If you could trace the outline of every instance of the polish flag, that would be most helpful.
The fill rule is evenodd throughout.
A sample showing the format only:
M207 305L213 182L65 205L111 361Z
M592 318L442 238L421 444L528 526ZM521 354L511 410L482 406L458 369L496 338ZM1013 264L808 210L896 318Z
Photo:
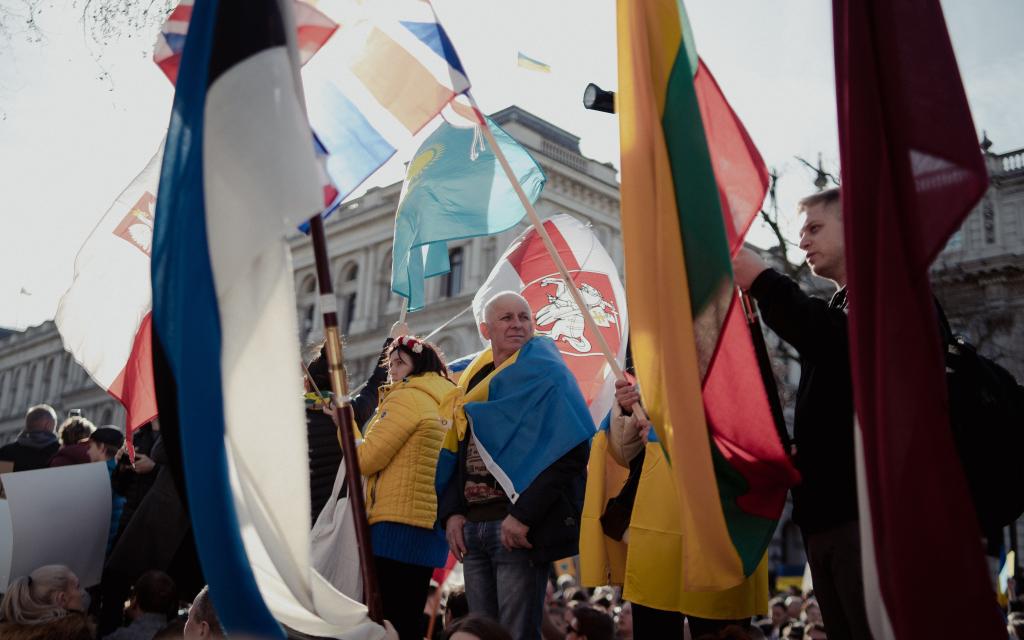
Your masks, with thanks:
M547 336L554 340L566 363L576 378L596 425L600 424L610 410L614 399L614 376L590 328L585 325L583 316L564 283L550 255L536 231L532 226L511 243L473 299L473 310L478 324L483 321L483 307L490 298L503 291L514 291L526 297L534 316L536 334ZM621 367L624 363L629 329L625 293L615 265L588 225L566 214L557 214L543 224L605 340Z
M132 431L156 417L157 409L153 381L151 342L151 311L150 256L152 247L155 204L163 149L163 144L142 171L115 200L89 236L76 257L74 281L60 301L55 320L65 348L89 374L95 382L123 404L127 412L126 430L130 447Z

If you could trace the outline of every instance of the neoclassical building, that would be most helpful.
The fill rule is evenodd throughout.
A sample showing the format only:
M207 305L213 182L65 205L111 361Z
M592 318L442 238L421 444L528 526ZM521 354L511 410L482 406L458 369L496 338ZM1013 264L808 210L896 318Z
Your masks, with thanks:
M345 357L353 388L372 370L385 337L400 312L400 299L390 291L391 252L394 218L401 189L401 182L372 190L333 213L325 225L339 314L346 344ZM93 383L86 372L66 353L52 321L21 332L0 331L0 445L14 438L22 427L27 406L45 401L53 405L62 417L71 409L82 409L84 415L98 424L123 425L125 414L121 405ZM579 138L513 105L493 115L493 119L530 151L547 175L548 181L536 207L542 218L562 211L588 221L621 270L622 245L619 233L619 198L616 171L611 165L585 157L580 153ZM427 280L425 309L408 315L407 321L412 331L424 336L469 307L475 292L512 239L528 225L524 223L500 235L455 242L450 245L451 274ZM293 253L300 340L307 345L322 337L322 324L311 244L308 237L297 233L289 240ZM481 346L471 311L458 317L433 338L450 358L477 351Z
M1024 381L1024 149L994 155L986 139L982 147L991 178L990 189L936 261L931 272L935 289L956 329L968 335L981 349ZM345 357L353 388L360 384L373 368L383 342L400 311L401 299L391 293L390 280L393 225L402 183L372 189L338 210L325 224L339 318L345 338ZM22 427L25 410L31 403L50 402L62 415L76 407L98 424L124 425L124 409L90 379L65 350L52 321L21 332L0 331L0 445L14 438ZM513 105L493 115L493 119L530 151L549 177L536 207L542 218L562 211L589 222L621 271L624 259L620 231L618 182L614 166L582 156L577 137ZM503 234L449 243L451 274L427 280L425 309L408 315L410 330L421 337L446 324L433 339L451 359L476 351L482 346L470 310L472 298L506 247L528 224L524 222ZM322 337L322 322L310 239L298 233L290 239L294 263L296 298L301 343L311 345ZM802 572L805 557L798 530L788 517L788 507L769 553L774 566ZM789 422L800 370L795 357L770 332L767 337ZM821 296L830 293L822 281L809 278L803 284ZM767 258L778 264L777 252L764 252Z
M354 387L369 375L392 324L398 319L402 299L391 292L391 253L395 216L402 183L398 183L370 190L335 213L325 225L340 324L345 338L345 361ZM563 211L588 222L621 271L623 258L619 219L619 193L615 168L580 154L579 138L513 105L491 117L530 151L547 175L547 183L535 206L542 219ZM463 313L509 243L529 225L525 220L515 228L501 234L449 243L450 274L426 280L424 309L407 315L410 331L422 337L456 318L433 338L450 359L471 353L483 347L471 312ZM312 248L308 237L296 234L291 240L301 341L306 344L322 338L322 325Z
M938 257L931 270L933 287L955 331L963 334L985 355L999 363L1024 383L1024 148L997 155L991 151L991 143L986 137L981 144L991 181L988 191Z

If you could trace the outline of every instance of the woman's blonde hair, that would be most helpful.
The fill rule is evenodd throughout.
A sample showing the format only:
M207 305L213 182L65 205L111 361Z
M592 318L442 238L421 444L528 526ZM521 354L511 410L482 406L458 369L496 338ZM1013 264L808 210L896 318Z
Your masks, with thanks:
M0 620L25 625L43 624L68 615L68 610L56 604L56 594L67 591L75 574L65 565L46 565L37 569L27 576L19 577L10 584L0 606Z

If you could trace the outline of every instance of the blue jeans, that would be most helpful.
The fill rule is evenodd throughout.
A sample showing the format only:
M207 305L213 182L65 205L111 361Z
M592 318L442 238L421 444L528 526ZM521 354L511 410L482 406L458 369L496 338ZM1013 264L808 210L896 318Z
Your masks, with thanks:
M530 561L528 550L522 549L507 550L501 545L500 534L501 520L476 523L467 521L463 530L467 551L464 560L465 587L470 612L486 614L496 620L511 633L514 640L540 640L548 566L534 566Z

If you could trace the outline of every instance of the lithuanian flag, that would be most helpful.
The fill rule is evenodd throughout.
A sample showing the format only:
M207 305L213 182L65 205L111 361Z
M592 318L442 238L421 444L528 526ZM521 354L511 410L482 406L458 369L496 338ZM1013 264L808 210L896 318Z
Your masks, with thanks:
M735 586L754 572L762 558L784 504L786 491L799 479L778 438L750 336L734 286L730 259L759 209L767 187L767 172L761 157L698 54L681 0L618 0L619 104L622 163L621 205L633 353L645 405L671 464L678 491L683 543L683 589L716 591Z

